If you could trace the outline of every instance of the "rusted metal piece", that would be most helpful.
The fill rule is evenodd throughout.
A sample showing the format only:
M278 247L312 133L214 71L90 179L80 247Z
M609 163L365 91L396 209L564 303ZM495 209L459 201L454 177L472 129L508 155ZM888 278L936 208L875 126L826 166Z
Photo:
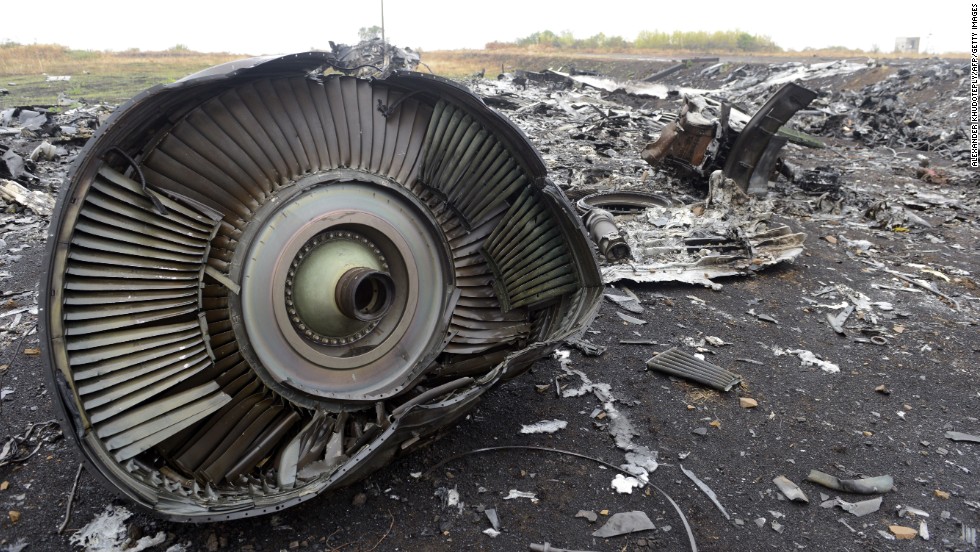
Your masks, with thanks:
M689 172L702 173L712 160L709 150L713 145L716 150L719 127L717 119L706 113L709 106L707 98L699 96L690 96L685 98L685 104L677 120L667 125L657 140L648 144L641 153L641 157L647 162L654 166L666 163L679 167Z
M685 104L677 120L667 125L656 140L646 145L640 156L652 166L666 165L678 168L689 175L706 178L717 169L722 169L725 177L733 179L742 191L758 195L766 193L770 176L776 168L779 154L791 134L781 128L796 112L808 106L818 93L793 83L786 83L774 94L740 131L730 125L731 105L719 104L700 96L685 96Z
M232 62L144 92L116 111L78 157L54 210L43 288L42 345L66 430L78 443L90 468L124 496L163 517L181 521L219 521L275 511L352 482L427 442L465 413L497 382L522 372L564 339L581 335L594 316L602 287L594 254L581 219L559 189L548 180L544 164L519 129L456 83L425 74L381 70L382 78L367 80L323 70L363 71L331 53L309 52Z

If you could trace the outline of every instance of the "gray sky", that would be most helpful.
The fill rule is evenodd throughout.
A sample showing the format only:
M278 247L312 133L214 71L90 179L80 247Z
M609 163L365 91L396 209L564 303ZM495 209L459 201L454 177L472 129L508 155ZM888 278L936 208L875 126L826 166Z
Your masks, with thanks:
M481 48L491 40L507 41L546 29L557 33L568 30L581 39L600 32L633 40L640 30L685 31L741 30L769 36L783 48L840 46L869 49L876 45L884 52L892 51L896 36L921 36L923 50L933 53L968 51L970 44L970 1L950 0L910 3L850 0L834 0L786 2L739 2L734 0L668 1L575 1L495 0L476 2L440 0L386 0L385 25L389 39L397 45L429 49ZM197 51L223 51L256 55L328 48L328 41L355 43L358 28L380 24L380 0L357 0L321 2L286 0L253 3L259 7L246 7L244 2L169 0L160 2L49 0L41 4L45 16L6 19L0 27L0 41L10 40L22 43L58 43L75 49L124 50L130 48L159 51L181 43Z

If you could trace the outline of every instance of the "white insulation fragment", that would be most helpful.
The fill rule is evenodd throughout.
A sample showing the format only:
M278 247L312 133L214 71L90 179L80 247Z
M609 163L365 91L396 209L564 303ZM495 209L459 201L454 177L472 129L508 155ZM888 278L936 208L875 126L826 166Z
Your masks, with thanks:
M776 347L772 349L776 356L781 356L787 354L791 354L796 356L800 359L802 367L817 366L826 373L840 373L839 366L831 362L823 360L809 350L797 349L784 350L780 348Z
M641 482L635 477L627 477L621 474L617 474L610 484L619 494L632 494L633 489L641 486Z
M568 422L564 420L544 420L531 424L522 426L520 433L525 434L531 434L554 433L567 427Z
M534 503L539 502L535 494L537 493L520 491L515 489L511 489L508 494L508 495L503 498L505 500L510 500L514 499L523 498L530 499Z
M162 531L153 536L146 536L126 547L130 540L125 521L133 514L123 506L110 506L70 537L69 542L73 545L80 547L86 552L112 552L123 550L130 552L139 552L162 544L166 538L166 534Z

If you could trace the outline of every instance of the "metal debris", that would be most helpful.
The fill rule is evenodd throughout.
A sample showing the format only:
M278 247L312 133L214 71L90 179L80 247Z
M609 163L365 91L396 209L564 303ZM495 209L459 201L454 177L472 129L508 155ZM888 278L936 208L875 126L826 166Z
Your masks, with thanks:
M624 321L634 325L646 325L647 321L625 314L621 312L617 311L616 313L618 317Z
M961 527L961 541L966 544L970 546L976 547L978 544L978 533L977 529L963 524Z
M712 112L720 108L718 103L699 95L685 95L684 104L676 120L665 126L657 139L647 144L641 153L642 159L653 166L664 164L704 176L712 167L721 168L716 164L721 140L717 139L720 133L719 122Z
M725 159L724 172L725 176L733 179L743 191L755 194L767 194L769 178L775 167L779 152L789 139L785 136L779 136L780 128L798 111L805 108L817 96L816 92L792 82L788 82L778 89L745 126L736 139Z
M639 511L626 512L613 514L605 524L597 530L592 533L594 537L607 538L644 531L656 529L656 527L645 512Z
M590 357L598 357L605 353L607 347L602 345L598 345L591 341L583 338L573 338L565 341L566 345L574 348L580 352L585 356Z
M358 43L352 46L330 42L334 59L333 63L336 69L346 71L359 77L388 76L391 72L400 70L415 71L421 61L420 55L409 48L400 48L380 38L376 37Z
M22 552L30 546L30 543L24 538L20 538L14 542L2 545L0 545L0 552Z
M791 261L802 253L805 235L793 232L788 226L771 224L772 206L769 202L746 198L742 205L729 198L741 193L734 182L717 171L709 179L709 198L716 198L699 205L675 207L651 207L641 214L620 223L621 230L625 231L633 256L633 262L602 267L603 280L608 283L624 280L640 282L665 282L672 281L702 285L720 290L720 285L712 281L718 278L749 274L780 262Z
M945 437L953 441L968 442L980 443L980 435L969 434L955 431L948 431L945 433Z
M176 521L219 521L270 512L365 477L457 420L500 380L518 375L562 341L580 336L594 317L603 288L598 268L578 213L548 177L545 164L519 129L460 85L436 77L397 70L414 67L419 57L382 41L318 52L244 60L215 67L137 96L100 128L73 166L54 213L40 298L41 347L67 430L87 458L125 497Z
M718 390L728 392L733 387L741 382L740 376L683 351L675 347L649 359L646 364L648 368L701 383Z
M837 334L846 335L844 325L849 317L854 312L855 308L853 305L849 305L840 311L836 316L829 313L826 314L828 322Z
M794 483L785 476L780 475L773 479L773 482L779 489L789 500L798 502L809 503L809 501L804 492Z
M922 517L930 517L929 513L922 510L914 507L904 506L899 511L899 517L917 516Z
M857 517L861 517L879 511L882 501L881 497L853 503L846 502L838 497L833 499L822 502L820 506L823 508L830 508L837 506Z
M635 296L623 296L610 293L604 293L604 297L618 306L631 313L636 314L640 314L644 312L644 309Z
M590 551L586 551L566 549L552 546L547 541L543 544L537 544L533 543L529 544L529 549L533 552L592 552Z
M51 215L55 202L54 198L49 194L29 190L18 183L11 180L0 179L0 197L7 201L12 201L22 205L40 215L45 216Z
M680 468L682 471L691 481L695 483L700 490L712 501L718 510L722 513L726 520L730 520L731 518L727 511L720 503L715 493L691 471L686 469L681 463Z
M876 477L852 480L842 480L818 470L811 470L806 480L837 491L861 494L873 494L886 493L892 490L894 486L894 482L892 476L886 475Z
M56 420L48 420L50 421L29 424L25 430L20 434L7 438L0 447L0 467L14 463L22 463L36 455L44 444L53 442L62 437L62 432Z
M612 213L602 209L594 208L588 211L583 218L591 238L598 248L600 253L610 262L618 262L629 258L631 254L630 248L616 223Z
M484 510L484 512L494 530L499 531L501 527L499 519L497 512L495 508L488 508Z

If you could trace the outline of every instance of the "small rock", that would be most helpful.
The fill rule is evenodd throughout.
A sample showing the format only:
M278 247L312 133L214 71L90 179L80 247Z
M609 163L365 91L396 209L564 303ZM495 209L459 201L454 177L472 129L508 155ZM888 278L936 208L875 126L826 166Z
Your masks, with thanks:
M749 409L758 407L758 401L752 398L744 397L739 398L739 405L743 408Z
M708 424L712 427L717 428L715 429L720 428L721 424L720 420L716 420L718 419L712 421Z
M884 395L890 395L891 391L883 384L876 386L875 391Z
M219 542L216 533L211 532L208 537L205 544L206 550L209 552L217 552L219 549Z
M934 491L934 495L938 498L945 500L949 499L951 495L950 494L949 492L944 491L937 489Z
M838 242L837 238L835 236L829 235L828 236L824 236L824 240L831 244L837 244Z
M299 541L291 541L289 544L289 549L293 550L294 549L298 549L300 545Z
M10 482L5 480L6 481L0 482L0 491L5 491L9 488Z
M593 511L580 510L575 516L577 518L582 518L586 519L591 523L596 522L598 518L597 514Z
M367 499L367 495L364 493L357 493L352 500L352 505L355 507L361 507L366 503Z
M693 430L693 433L697 435L704 436L707 434L707 428L700 427Z
M916 529L898 525L890 525L889 530L894 534L897 539L902 540L914 539L918 535L918 531Z
M18 523L21 517L21 512L12 510L8 512L8 516L11 522L15 524Z
M764 526L766 522L766 518L762 517L761 517L754 519L754 523L760 528Z

